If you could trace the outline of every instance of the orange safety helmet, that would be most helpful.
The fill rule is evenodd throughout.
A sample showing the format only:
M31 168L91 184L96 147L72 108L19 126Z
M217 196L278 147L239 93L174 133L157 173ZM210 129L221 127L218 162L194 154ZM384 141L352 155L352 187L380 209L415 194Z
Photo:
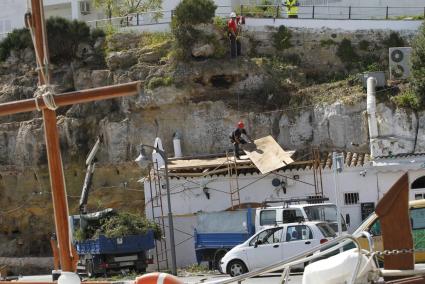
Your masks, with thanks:
M238 128L240 129L244 128L244 123L241 121L239 121L238 124Z

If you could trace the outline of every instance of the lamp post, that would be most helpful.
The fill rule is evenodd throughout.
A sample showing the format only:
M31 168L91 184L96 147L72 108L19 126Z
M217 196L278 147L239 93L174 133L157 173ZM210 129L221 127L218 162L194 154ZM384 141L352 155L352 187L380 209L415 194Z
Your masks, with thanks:
M167 157L165 151L158 148L159 147L154 147L149 145L141 144L140 154L135 160L141 168L146 168L151 161L152 160L148 159L145 151L145 147L153 149L160 154L164 161L164 165L166 184L167 197L168 209L168 220L170 240L172 265L171 267L172 271L171 271L173 275L177 275L176 262L175 240L174 237L173 214L172 216L171 202L170 191L168 171L168 162Z
M338 235L341 236L342 234L341 217L341 213L339 201L340 200L339 195L339 184L337 174L342 172L343 168L344 160L344 156L340 153L333 152L333 157L334 177L334 190L336 203L337 211L337 215Z

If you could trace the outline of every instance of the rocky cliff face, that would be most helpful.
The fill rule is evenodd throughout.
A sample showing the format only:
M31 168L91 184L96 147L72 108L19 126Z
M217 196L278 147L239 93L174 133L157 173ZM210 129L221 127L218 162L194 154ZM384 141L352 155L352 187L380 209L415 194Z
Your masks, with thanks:
M105 142L98 153L99 167L95 173L94 192L90 197L89 209L94 210L109 207L123 208L136 212L144 212L143 190L137 180L142 174L132 161L137 156L139 143L152 144L156 136L161 137L168 155L173 156L172 135L177 131L182 137L182 147L184 155L224 152L232 147L227 138L238 120L243 119L253 138L271 134L285 149L304 150L315 145L327 150L367 151L369 147L365 95L360 87L347 85L347 83L300 88L298 83L304 72L295 66L285 66L287 88L278 93L267 92L268 84L273 78L259 60L246 57L233 60L206 59L201 58L188 62L170 61L167 56L170 46L169 42L140 47L141 34L116 35L109 43L109 54L106 60L107 66L94 68L89 62L73 62L54 67L53 78L60 91L77 90L138 80L145 81L143 92L136 96L71 106L57 110L61 146L71 211L75 214L84 176L84 159L99 134L103 134ZM48 234L53 231L51 198L46 167L46 152L40 113L39 112L0 117L0 222L0 234L5 240L0 247L0 255L7 256L49 254ZM425 148L424 130L418 127L425 118L425 112L415 113L380 103L377 111L380 133L386 137L397 137L397 142L382 142L386 151L424 152ZM12 55L5 63L0 64L0 102L32 98L37 82L34 70L34 54L29 50ZM300 102L295 105L286 105L282 103L287 97ZM40 240L40 244L28 241L35 236ZM333 99L327 103L320 100L324 97Z

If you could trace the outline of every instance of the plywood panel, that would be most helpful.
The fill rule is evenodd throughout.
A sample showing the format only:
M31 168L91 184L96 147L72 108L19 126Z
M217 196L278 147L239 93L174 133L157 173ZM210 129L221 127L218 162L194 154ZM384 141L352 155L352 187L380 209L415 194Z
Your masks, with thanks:
M294 162L291 156L292 153L284 151L272 136L268 136L255 140L253 143L242 145L244 151L259 170L263 174L276 170Z

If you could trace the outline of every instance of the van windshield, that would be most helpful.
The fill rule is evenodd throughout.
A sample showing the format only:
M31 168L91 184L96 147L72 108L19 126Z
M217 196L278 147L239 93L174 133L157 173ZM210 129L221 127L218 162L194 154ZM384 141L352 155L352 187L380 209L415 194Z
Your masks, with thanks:
M330 226L333 230L338 231L337 220L337 212L336 205L331 204L323 205L317 204L319 205L307 206L304 208L309 221L323 221L328 222ZM343 219L341 215L342 231L346 231L347 227L344 218Z
M311 206L305 207L305 211L309 221L317 221L336 222L337 220L337 213L336 206L334 205L313 205L315 206Z

